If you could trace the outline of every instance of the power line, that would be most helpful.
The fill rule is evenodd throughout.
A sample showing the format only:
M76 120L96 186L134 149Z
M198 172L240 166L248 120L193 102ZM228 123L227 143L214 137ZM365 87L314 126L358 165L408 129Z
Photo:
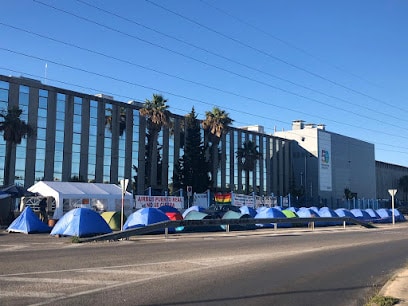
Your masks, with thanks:
M294 96L308 100L333 108L361 117L371 120L376 121L383 124L387 124L401 129L406 130L406 128L397 125L364 115L348 110L343 109L321 101L316 99L310 98L304 95L293 92L273 85L265 82L254 79L224 68L209 63L170 49L128 33L115 29L104 24L99 23L92 20L53 6L49 5L37 0L33 0L36 2L53 9L67 14L73 16L77 18L97 25L110 30L127 36L138 40L151 45L165 50L200 63L248 80L280 91ZM271 104L260 100L258 102L271 106L284 108L291 111L295 111L295 110L288 108ZM306 115L311 115L297 110L297 112L302 113ZM333 121L333 120L322 117L319 117L326 120ZM248 99L248 97L241 96L246 99ZM208 88L208 84L204 86ZM393 116L387 115L389 117Z
M83 86L78 84L75 84L68 82L50 78L47 80L63 84L97 92L105 92L106 94L123 97L132 100L141 102L144 99L135 99L134 97L124 96L117 93L111 92L107 92L102 89L98 89L90 87ZM41 76L32 74L26 73L5 67L0 67L1 69L27 75L34 78L41 78ZM399 151L386 149L382 149L375 147L376 150L390 152L400 153L404 154L408 154L408 151ZM397 148L404 149L408 150L408 148L399 146L382 143L376 143L379 145L384 145L388 147L392 147ZM284 132L291 134L301 137L305 135L299 133L295 130L289 130ZM171 107L188 113L190 110L183 109ZM318 138L312 135L307 135L308 138L316 139ZM252 125L244 122L234 121L236 123L238 122L244 125ZM197 100L201 103L208 105L212 105L212 104L204 102ZM249 114L257 117L263 117L259 116L253 114ZM349 145L357 145L353 143L349 143ZM282 122L284 121L277 120L276 121ZM344 140L343 143L347 143ZM278 137L280 136L275 136ZM344 136L347 137L349 136Z
M246 68L251 70L274 78L299 87L319 94L329 98L335 99L353 106L356 106L366 110L399 120L406 121L406 119L400 118L392 114L388 114L381 112L377 109L375 109L346 100L342 98L331 95L324 92L292 81L288 79L284 78L272 73L259 69L244 63L219 54L207 49L188 42L171 35L162 32L120 15L97 6L89 3L83 0L76 0L76 1L95 9L105 13L116 17L127 22L131 23L165 37L172 39L176 41L205 52L212 55L235 64ZM333 107L332 105L325 104L326 106Z
M326 77L299 66L291 63L283 59L272 54L252 46L239 40L227 35L222 33L219 31L202 24L192 19L174 11L170 9L151 0L144 0L147 2L159 8L183 19L191 23L199 26L207 30L220 36L236 43L249 49L257 52L289 66L293 68L297 69L315 77L347 90L356 94L387 105L398 109L404 112L408 112L408 110L400 108L385 101L374 97L330 79Z
M270 106L285 108L265 101L260 100L251 98L246 96L205 84L191 80L175 75L154 69L135 63L131 61L116 57L94 50L93 50L67 42L54 38L40 34L14 26L10 25L0 22L0 25L11 28L16 30L61 44L104 57L106 58L113 59L120 62L163 75L187 82L193 84L204 87L209 89L249 100L255 101L262 104ZM397 125L364 115L329 104L316 99L310 98L267 83L259 81L260 83L278 90L321 104L334 109L340 110L349 114L353 114L360 117L379 122L379 123L386 124L405 130L405 128ZM288 110L295 111L294 109L286 108ZM248 78L243 76L241 77Z
M260 27L250 23L245 20L234 15L225 10L218 7L204 0L198 0L203 3L209 7L247 26L283 44L308 56L329 66L341 72L344 72L356 78L366 82L376 87L385 88L373 82L364 78L361 76L347 70L337 65L330 63L322 58L313 54L305 49L298 46L266 31Z
M47 80L62 84L71 86L79 88L86 90L90 90L96 92L104 92L105 94L112 95L118 97L126 98L127 100L131 100L142 103L144 99L127 96L112 92L108 92L104 89L98 89L68 82L49 78ZM39 79L41 76L19 71L6 67L0 67L0 69L6 70L11 72L18 73L21 75L27 75L31 77ZM270 120L271 118L253 114L251 113L245 113L248 115L262 119L266 119ZM195 99L195 101L205 105L214 106L218 106L213 104L199 100ZM177 108L173 106L171 107L175 109L188 113L192 110ZM240 123L246 126L252 123L243 122L234 120L235 123ZM275 121L280 122L286 124L286 122L275 118ZM240 111L233 109L229 109L238 113L242 111ZM157 92L163 92L153 88L151 89ZM167 92L165 93L173 96L177 95ZM139 86L136 83L135 86ZM190 99L189 97L184 99ZM205 114L201 114L201 115L205 116ZM201 113L196 113L199 115Z
M58 62L53 60L47 59L40 57L26 54L21 52L15 51L5 48L0 47L0 50L15 54L29 58L35 59L40 61L50 63L67 68L98 76L104 78L112 80L126 84L143 88L151 90L158 92L162 92L173 96L189 100L198 102L209 105L215 105L195 98L188 97L180 94L176 94L169 91L165 91L155 88L121 79L100 73L90 71L82 68L76 67ZM408 136L396 135L394 134L368 128L360 127L331 119L324 118L320 116L314 116L317 118L324 119L342 125L346 125L355 128L365 130L376 133L404 139L408 139ZM255 116L255 115L248 112L240 111L224 106L221 108L223 108L239 112L245 114ZM310 114L287 108L285 109L295 112L299 114L309 115ZM257 115L257 117L269 120L271 118ZM280 106L281 109L285 107Z

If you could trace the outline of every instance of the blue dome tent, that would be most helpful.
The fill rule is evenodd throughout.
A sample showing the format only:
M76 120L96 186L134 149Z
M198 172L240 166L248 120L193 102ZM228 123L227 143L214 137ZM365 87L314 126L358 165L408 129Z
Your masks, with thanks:
M168 216L163 212L160 210L156 208L142 208L133 213L128 217L126 222L123 227L124 230L141 227L165 221L169 221L170 220Z
M269 209L264 209L257 213L257 215L253 218L255 219L274 218L287 218L285 214L280 211L279 209L273 208L267 208ZM277 227L290 227L293 225L290 223L277 223ZM256 224L256 226L261 227L273 227L276 225L273 223L269 224Z
M239 208L242 214L247 214L251 216L251 217L255 217L257 213L257 212L254 208L246 206L247 205L244 205Z
M358 208L350 210L350 211L357 219L362 220L366 222L371 222L373 219L365 210L357 209Z
M32 233L47 233L51 232L51 228L40 220L38 217L29 206L26 206L23 212L11 223L7 229L8 232L18 232L27 234Z
M86 208L77 208L72 210L71 210L64 215L59 220L51 231L50 235L73 236L82 237L95 236L95 235L111 233L113 231L108 224L103 218L103 217L93 210Z
M340 216L332 209L328 207L323 207L319 209L318 213L320 217L337 218ZM327 225L341 225L342 223L343 222L339 222L335 221L337 222L327 222Z

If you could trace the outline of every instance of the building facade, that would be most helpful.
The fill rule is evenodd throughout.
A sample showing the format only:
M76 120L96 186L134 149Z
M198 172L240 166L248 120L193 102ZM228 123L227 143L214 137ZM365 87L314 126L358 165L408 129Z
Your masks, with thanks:
M138 194L145 194L149 187L144 181L134 177L145 177L145 153L147 141L146 119L138 113L143 104L135 101L127 102L114 101L113 97L102 95L91 95L46 85L39 81L21 77L0 76L0 110L6 111L12 106L17 106L23 110L21 118L34 129L35 135L23 140L20 145L13 145L9 173L5 173L4 163L7 143L0 137L0 184L7 175L9 182L29 187L39 181L78 181L116 184L123 178L130 178L129 190L133 190ZM220 144L221 155L216 187L214 191L233 191L239 193L255 192L259 195L268 195L272 194L285 196L289 193L292 172L291 153L294 141L253 131L236 128L231 128L222 138ZM154 189L164 192L175 192L172 188L172 178L176 163L183 154L181 126L184 116L171 114L172 130L164 126L158 137L162 167ZM249 186L246 186L245 171L242 171L239 161L236 157L236 153L246 140L252 140L257 146L263 158L257 163L255 171L250 172Z
M389 199L390 195L388 191L390 189L398 189L397 193L395 197L398 201L402 201L407 202L407 194L400 188L399 183L400 179L408 175L408 168L406 167L379 161L376 161L376 174L377 196L378 199Z
M376 169L374 145L360 140L348 137L327 131L324 125L306 124L301 120L292 121L292 130L279 132L275 132L274 135L287 139L295 140L300 147L293 150L293 162L294 180L296 186L304 186L304 193L311 204L322 206L327 205L336 208L345 197L346 188L358 198L376 199Z

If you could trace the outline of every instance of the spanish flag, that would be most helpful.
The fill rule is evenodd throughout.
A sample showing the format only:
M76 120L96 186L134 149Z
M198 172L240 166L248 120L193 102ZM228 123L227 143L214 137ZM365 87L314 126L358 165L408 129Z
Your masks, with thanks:
M230 203L231 201L231 193L226 193L224 194L220 193L216 193L215 196L215 202L220 203Z

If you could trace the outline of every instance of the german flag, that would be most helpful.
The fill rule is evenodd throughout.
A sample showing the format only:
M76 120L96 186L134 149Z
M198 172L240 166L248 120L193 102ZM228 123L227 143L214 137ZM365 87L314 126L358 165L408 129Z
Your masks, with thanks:
M216 193L215 196L215 202L220 203L231 203L231 193L226 193L224 194L220 193Z

